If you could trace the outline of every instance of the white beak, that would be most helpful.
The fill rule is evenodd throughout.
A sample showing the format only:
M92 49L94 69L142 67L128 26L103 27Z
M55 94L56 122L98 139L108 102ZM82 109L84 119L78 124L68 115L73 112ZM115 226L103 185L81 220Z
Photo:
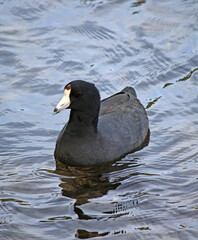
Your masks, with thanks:
M66 88L64 91L64 94L60 102L58 103L53 112L54 115L65 109L69 107L71 102L70 99L70 95L71 89L67 90Z

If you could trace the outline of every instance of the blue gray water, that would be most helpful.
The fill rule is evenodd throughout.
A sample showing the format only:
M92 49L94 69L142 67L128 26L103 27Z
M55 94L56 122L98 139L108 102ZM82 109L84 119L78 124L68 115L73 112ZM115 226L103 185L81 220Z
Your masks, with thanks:
M164 1L152 0L66 0L53 1L47 0L1 0L0 5L0 239L12 240L25 239L104 239L180 239L189 240L198 239L198 29L198 2L194 0L168 0ZM61 98L64 85L75 78L94 82L99 89L103 99L128 85L136 89L138 97L147 109L151 133L149 145L141 151L131 154L111 165L85 169L71 168L55 171L56 166L53 156L53 151L58 134L68 118L68 110L52 117L53 108Z

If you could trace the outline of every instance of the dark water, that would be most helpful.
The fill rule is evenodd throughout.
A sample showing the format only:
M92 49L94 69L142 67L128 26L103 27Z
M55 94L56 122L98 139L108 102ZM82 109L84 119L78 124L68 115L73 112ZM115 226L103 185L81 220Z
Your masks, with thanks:
M198 23L198 2L194 0L168 0L164 1L152 0L116 0L92 1L85 0L49 1L27 0L22 1L2 0L0 6L0 156L0 239L85 239L89 238L100 239L198 239ZM60 99L64 85L73 79L83 79L95 83L99 89L103 98L120 90L128 84L136 89L139 98L147 109L150 122L151 133L149 146L111 165L85 169L71 168L55 171L55 162L53 158L53 151L57 135L68 118L68 111L52 117L53 108Z

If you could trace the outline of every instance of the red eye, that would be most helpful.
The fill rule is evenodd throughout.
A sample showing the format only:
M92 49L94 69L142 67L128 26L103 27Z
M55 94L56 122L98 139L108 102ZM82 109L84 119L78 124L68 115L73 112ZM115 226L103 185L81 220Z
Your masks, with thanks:
M71 88L71 84L67 84L69 85L66 85L65 89L68 90L72 89Z
M78 96L82 93L80 91L76 91L75 94L77 96Z

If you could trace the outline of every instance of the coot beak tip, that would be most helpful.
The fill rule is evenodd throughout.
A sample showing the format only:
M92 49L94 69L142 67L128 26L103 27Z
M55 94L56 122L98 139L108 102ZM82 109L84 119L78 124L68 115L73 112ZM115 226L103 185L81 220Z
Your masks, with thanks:
M55 108L52 114L55 115L59 112L57 108Z

